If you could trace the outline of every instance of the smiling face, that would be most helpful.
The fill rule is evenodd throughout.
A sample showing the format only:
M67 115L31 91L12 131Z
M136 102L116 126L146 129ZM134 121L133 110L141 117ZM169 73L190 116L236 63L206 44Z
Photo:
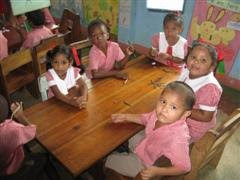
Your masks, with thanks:
M56 55L52 61L52 66L55 71L61 79L64 79L66 76L67 71L69 67L71 64L64 54L60 54Z
M160 121L162 123L172 123L184 117L186 118L187 117L190 115L191 111L186 110L186 107L184 103L184 99L180 94L175 91L168 89L163 92L160 97L157 104L156 110L158 121Z
M213 64L211 56L207 48L206 48L202 46L195 46L189 55L187 59L187 67L189 71L189 77L192 79L198 78L206 75L213 71L215 67Z
M108 38L109 38L109 32L108 34L106 27L104 25L100 25L92 28L94 29L91 32L90 38L93 44L99 48L104 47L102 46L106 46Z

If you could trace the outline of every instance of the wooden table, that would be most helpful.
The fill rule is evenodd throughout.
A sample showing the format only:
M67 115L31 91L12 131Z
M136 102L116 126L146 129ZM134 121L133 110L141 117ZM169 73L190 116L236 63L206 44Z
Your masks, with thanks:
M122 80L111 78L93 81L93 86L89 91L87 108L83 110L79 110L64 103L54 98L33 106L25 110L25 113L30 122L37 125L37 140L52 154L71 172L73 176L77 176L97 161L105 156L141 129L142 126L130 123L120 124L115 124L111 123L111 114L124 112L133 113L139 113L150 112L155 106L158 97L165 84L176 79L178 73L172 69L161 66L152 66L151 61L142 56L129 62L126 70L129 74L129 80L125 85Z

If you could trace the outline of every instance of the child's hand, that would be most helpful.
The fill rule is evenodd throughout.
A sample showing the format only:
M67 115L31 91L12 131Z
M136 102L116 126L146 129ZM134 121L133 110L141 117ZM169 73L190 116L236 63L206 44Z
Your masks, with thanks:
M117 123L121 123L125 121L126 121L126 115L124 114L113 114L111 115L112 121L112 122Z
M87 102L86 98L82 96L78 97L75 97L76 101L78 105L78 107L79 109L86 108Z
M155 166L150 166L152 167L149 167L141 171L141 174L142 180L149 180L158 175L158 172L159 168Z
M14 102L16 103L12 103L10 108L13 113L13 116L17 118L23 115L23 113L22 102L18 103L20 102Z
M155 48L151 48L150 51L150 56L155 57L157 57L159 53L158 51L159 50Z
M133 54L135 50L133 45L129 45L126 49L127 56L128 54L129 56Z
M159 53L158 57L162 60L171 59L172 57L172 56L166 53Z
M124 72L120 72L120 71L114 76L117 78L126 80L127 78L128 80L128 74Z

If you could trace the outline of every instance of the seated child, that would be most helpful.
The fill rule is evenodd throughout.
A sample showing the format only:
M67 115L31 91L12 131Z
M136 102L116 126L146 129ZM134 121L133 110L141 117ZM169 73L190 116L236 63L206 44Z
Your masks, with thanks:
M43 13L41 10L37 10L35 11L29 12L27 15L28 19L32 25L32 31L27 33L27 35L25 40L23 43L22 47L25 48L31 48L39 44L42 39L45 39L49 37L53 36L53 34L48 28L44 26L45 22L45 18Z
M50 97L55 96L56 98L73 106L80 108L80 109L85 107L87 102L87 94L88 90L86 85L84 81L82 79L79 73L80 69L72 66L73 60L72 56L72 52L70 48L64 45L58 45L60 46L56 46L53 50L50 50L47 54L47 58L51 63L52 68L48 70L46 74L46 78L48 82L49 89L48 96Z
M183 65L183 61L185 57L187 54L188 47L187 40L180 36L180 34L183 30L183 20L180 15L170 13L165 16L163 23L164 28L164 32L156 33L158 34L153 35L152 40L152 48L151 48L149 53L151 57L152 57L157 61L166 65L174 67L179 68Z
M220 85L214 76L213 70L214 72L217 62L217 55L214 47L211 46L204 43L196 42L193 46L191 51L187 59L186 66L182 71L179 80L184 82L188 84L192 88L195 93L196 97L196 103L193 108L191 116L187 120L187 124L188 124L192 142L198 141L209 129L214 127L216 123L216 116L218 104L222 93L222 89Z
M3 34L2 29L3 31L3 22L4 21L0 20L0 60L1 60L6 57L8 56L8 41Z
M12 119L6 119L8 115L8 104L5 98L0 95L0 148L0 179L7 180L17 180L21 179L28 180L41 180L44 176L43 172L46 171L48 177L54 180L60 179L57 172L48 159L47 154L41 153L24 153L24 145L33 139L36 135L36 126L29 123L24 115L21 103L14 103L10 106L13 113L12 116L16 118L17 122Z
M127 79L128 75L126 73L119 71L123 69L125 65L128 61L130 56L133 52L133 47L130 47L126 48L126 55L124 55L124 54L119 46L116 42L108 41L109 37L109 34L108 29L105 23L100 20L94 20L89 24L88 29L88 34L93 44L93 46L90 51L89 54L89 64L87 70L87 74L88 78L97 78L114 77L122 79Z
M144 125L145 127L145 135L140 142L136 145L135 150L131 149L131 153L114 153L108 156L105 165L108 168L112 169L125 176L134 177L139 173L141 173L142 178L150 179L156 176L177 175L190 171L191 165L189 154L189 131L185 120L191 113L192 108L195 102L195 95L191 88L183 82L176 81L167 85L165 89L163 90L157 103L156 108L152 112L144 114L113 114L112 119L114 123L131 122ZM154 166L155 163L162 155L170 159L172 166L168 167L158 167Z

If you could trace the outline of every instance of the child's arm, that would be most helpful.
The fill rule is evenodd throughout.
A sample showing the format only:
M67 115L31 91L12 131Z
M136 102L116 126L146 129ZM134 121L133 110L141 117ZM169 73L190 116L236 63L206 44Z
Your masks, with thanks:
M190 118L196 120L196 121L207 122L211 121L215 112L216 111L207 111L199 109L193 109L191 114Z
M10 108L11 108L12 113L13 111L13 115L17 120L18 122L26 126L30 124L27 119L23 112L22 104L17 102L16 103L12 103Z
M187 172L187 171L182 170L177 167L173 166L169 167L160 167L152 166L147 168L143 170L142 170L141 174L142 180L149 180L153 178L153 177L160 176L173 176L183 174Z
M92 70L92 74L93 78L101 78L110 77L114 77L126 80L127 78L128 80L128 75L127 73L115 70L107 71L96 70Z
M128 122L132 122L138 124L142 124L141 119L140 121L141 115L142 114L112 114L112 116L111 117L113 122L116 123Z
M80 108L76 98L75 98L71 96L65 95L60 92L57 86L58 85L55 85L50 87L55 97L60 100L70 105Z
M122 70L125 66L129 60L129 58L134 52L134 47L131 45L127 47L126 50L125 57L120 61L115 62L114 68L117 70Z

